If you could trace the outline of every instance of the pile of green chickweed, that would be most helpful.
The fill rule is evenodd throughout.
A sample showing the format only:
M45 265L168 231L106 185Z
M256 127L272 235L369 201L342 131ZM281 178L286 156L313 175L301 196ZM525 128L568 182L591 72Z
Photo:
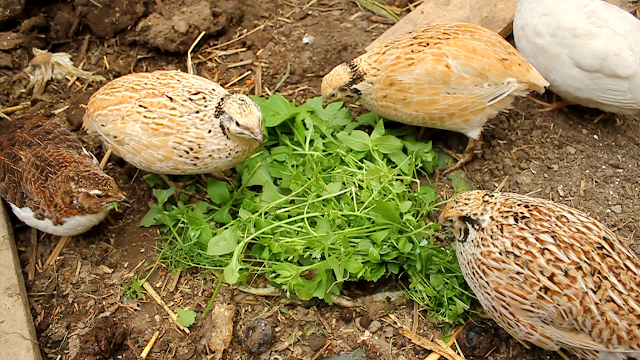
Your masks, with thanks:
M232 184L211 178L205 187L211 201L199 201L186 206L187 195L183 194L177 205L169 202L173 189L153 189L157 201L141 222L141 226L163 225L164 243L160 260L175 268L195 267L221 270L225 281L230 284L245 282L258 274L264 275L271 283L304 300L316 297L331 303L333 296L340 294L344 282L352 280L374 281L391 274L408 279L407 294L439 321L462 322L472 296L466 287L453 248L434 245L433 239L440 226L425 219L434 208L437 196L432 187L419 180L419 176L433 171L437 158L430 142L416 142L414 128L386 129L381 118L372 113L360 115L355 122L341 103L333 103L324 108L320 97L313 98L298 107L278 94L266 99L254 97L261 106L269 139L254 155L235 168L239 174ZM192 191L202 185L192 184ZM153 177L147 180L155 186Z

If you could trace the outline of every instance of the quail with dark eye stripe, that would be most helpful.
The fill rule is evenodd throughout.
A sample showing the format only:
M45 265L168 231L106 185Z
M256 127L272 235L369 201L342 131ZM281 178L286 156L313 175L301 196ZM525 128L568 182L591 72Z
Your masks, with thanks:
M476 25L460 23L432 25L418 28L390 40L349 62L338 65L323 78L321 89L324 102L356 100L363 106L385 118L406 124L455 131L467 135L470 139L464 156L453 154L461 160L446 172L459 168L472 159L483 125L500 111L509 107L516 96L523 96L532 91L543 92L548 83L524 57L500 35Z
M260 107L246 95L230 93L218 84L203 77L178 71L156 71L149 73L135 73L120 77L104 85L89 99L83 125L90 134L97 134L114 153L140 169L160 174L175 175L218 173L231 168L253 154L259 145L263 144L264 125Z
M464 277L485 310L498 324L513 336L548 350L559 350L563 348L583 359L611 359L640 358L640 260L626 244L600 222L575 209L546 200L510 193L492 193L485 191L470 191L460 195L447 204L440 217L441 223L451 226L456 238L456 252Z

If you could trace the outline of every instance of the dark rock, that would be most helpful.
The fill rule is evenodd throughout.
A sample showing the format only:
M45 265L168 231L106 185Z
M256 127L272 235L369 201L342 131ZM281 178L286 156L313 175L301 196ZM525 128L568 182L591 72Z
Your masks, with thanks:
M249 322L245 327L242 339L243 348L248 352L254 354L260 354L269 349L274 337L274 332L272 326L266 321L262 319L256 319Z

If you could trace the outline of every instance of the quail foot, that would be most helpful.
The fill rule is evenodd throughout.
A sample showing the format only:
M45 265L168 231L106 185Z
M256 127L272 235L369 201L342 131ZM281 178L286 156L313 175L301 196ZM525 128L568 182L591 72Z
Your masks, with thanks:
M553 109L569 104L576 104L618 114L636 114L640 112L640 21L628 12L601 0L519 0L514 21L514 39L518 49L550 83L549 89L562 98L561 104L551 104L548 109Z
M485 311L503 328L517 339L527 341L548 350L565 349L583 359L620 359L640 357L640 260L626 244L600 222L575 209L547 200L509 193L493 193L485 191L470 191L460 195L447 204L440 217L441 223L452 226L456 239L456 252L464 276Z
M253 154L259 145L263 144L263 119L259 106L246 95L230 93L218 84L203 77L178 71L165 71L161 70L148 73L133 73L110 81L93 94L88 103L82 126L91 134L97 134L114 153L133 165L148 172L170 175L181 175L218 173L231 168Z
M95 157L83 147L79 140L59 122L41 117L33 117L25 120L17 120L0 126L0 196L6 200L17 217L29 226L50 234L62 236L74 236L85 232L103 220L116 203L127 201L113 179L101 170Z
M358 100L361 105L385 118L406 124L448 130L463 133L470 138L464 158L446 172L459 168L471 159L484 124L501 110L509 107L515 96L524 96L533 90L543 92L548 83L520 53L498 34L476 25L461 23L431 25L415 29L388 41L349 62L338 65L322 79L322 98L328 102L350 100Z

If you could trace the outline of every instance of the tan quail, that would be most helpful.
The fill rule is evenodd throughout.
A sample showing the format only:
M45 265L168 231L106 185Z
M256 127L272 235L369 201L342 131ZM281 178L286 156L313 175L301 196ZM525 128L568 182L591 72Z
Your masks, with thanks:
M263 119L259 106L246 95L230 93L218 84L203 77L178 71L156 71L148 73L134 73L117 78L102 86L89 100L84 118L83 126L91 134L97 134L114 153L133 165L143 170L160 174L177 175L217 173L231 168L253 154L259 145L263 144Z
M336 66L322 81L322 97L329 102L343 100L357 100L366 108L388 119L411 125L442 129L463 133L471 139L464 158L448 172L471 160L484 124L501 110L509 107L516 96L523 96L532 90L543 92L548 83L524 57L500 35L477 25L461 23L431 25L418 28L389 40L379 46L347 63Z
M513 336L549 350L565 349L584 359L624 359L628 357L640 358L640 260L626 244L600 222L575 209L547 200L509 193L493 193L485 191L472 191L461 194L447 204L440 218L442 223L452 226L456 239L456 251L464 277L486 311L498 324Z

